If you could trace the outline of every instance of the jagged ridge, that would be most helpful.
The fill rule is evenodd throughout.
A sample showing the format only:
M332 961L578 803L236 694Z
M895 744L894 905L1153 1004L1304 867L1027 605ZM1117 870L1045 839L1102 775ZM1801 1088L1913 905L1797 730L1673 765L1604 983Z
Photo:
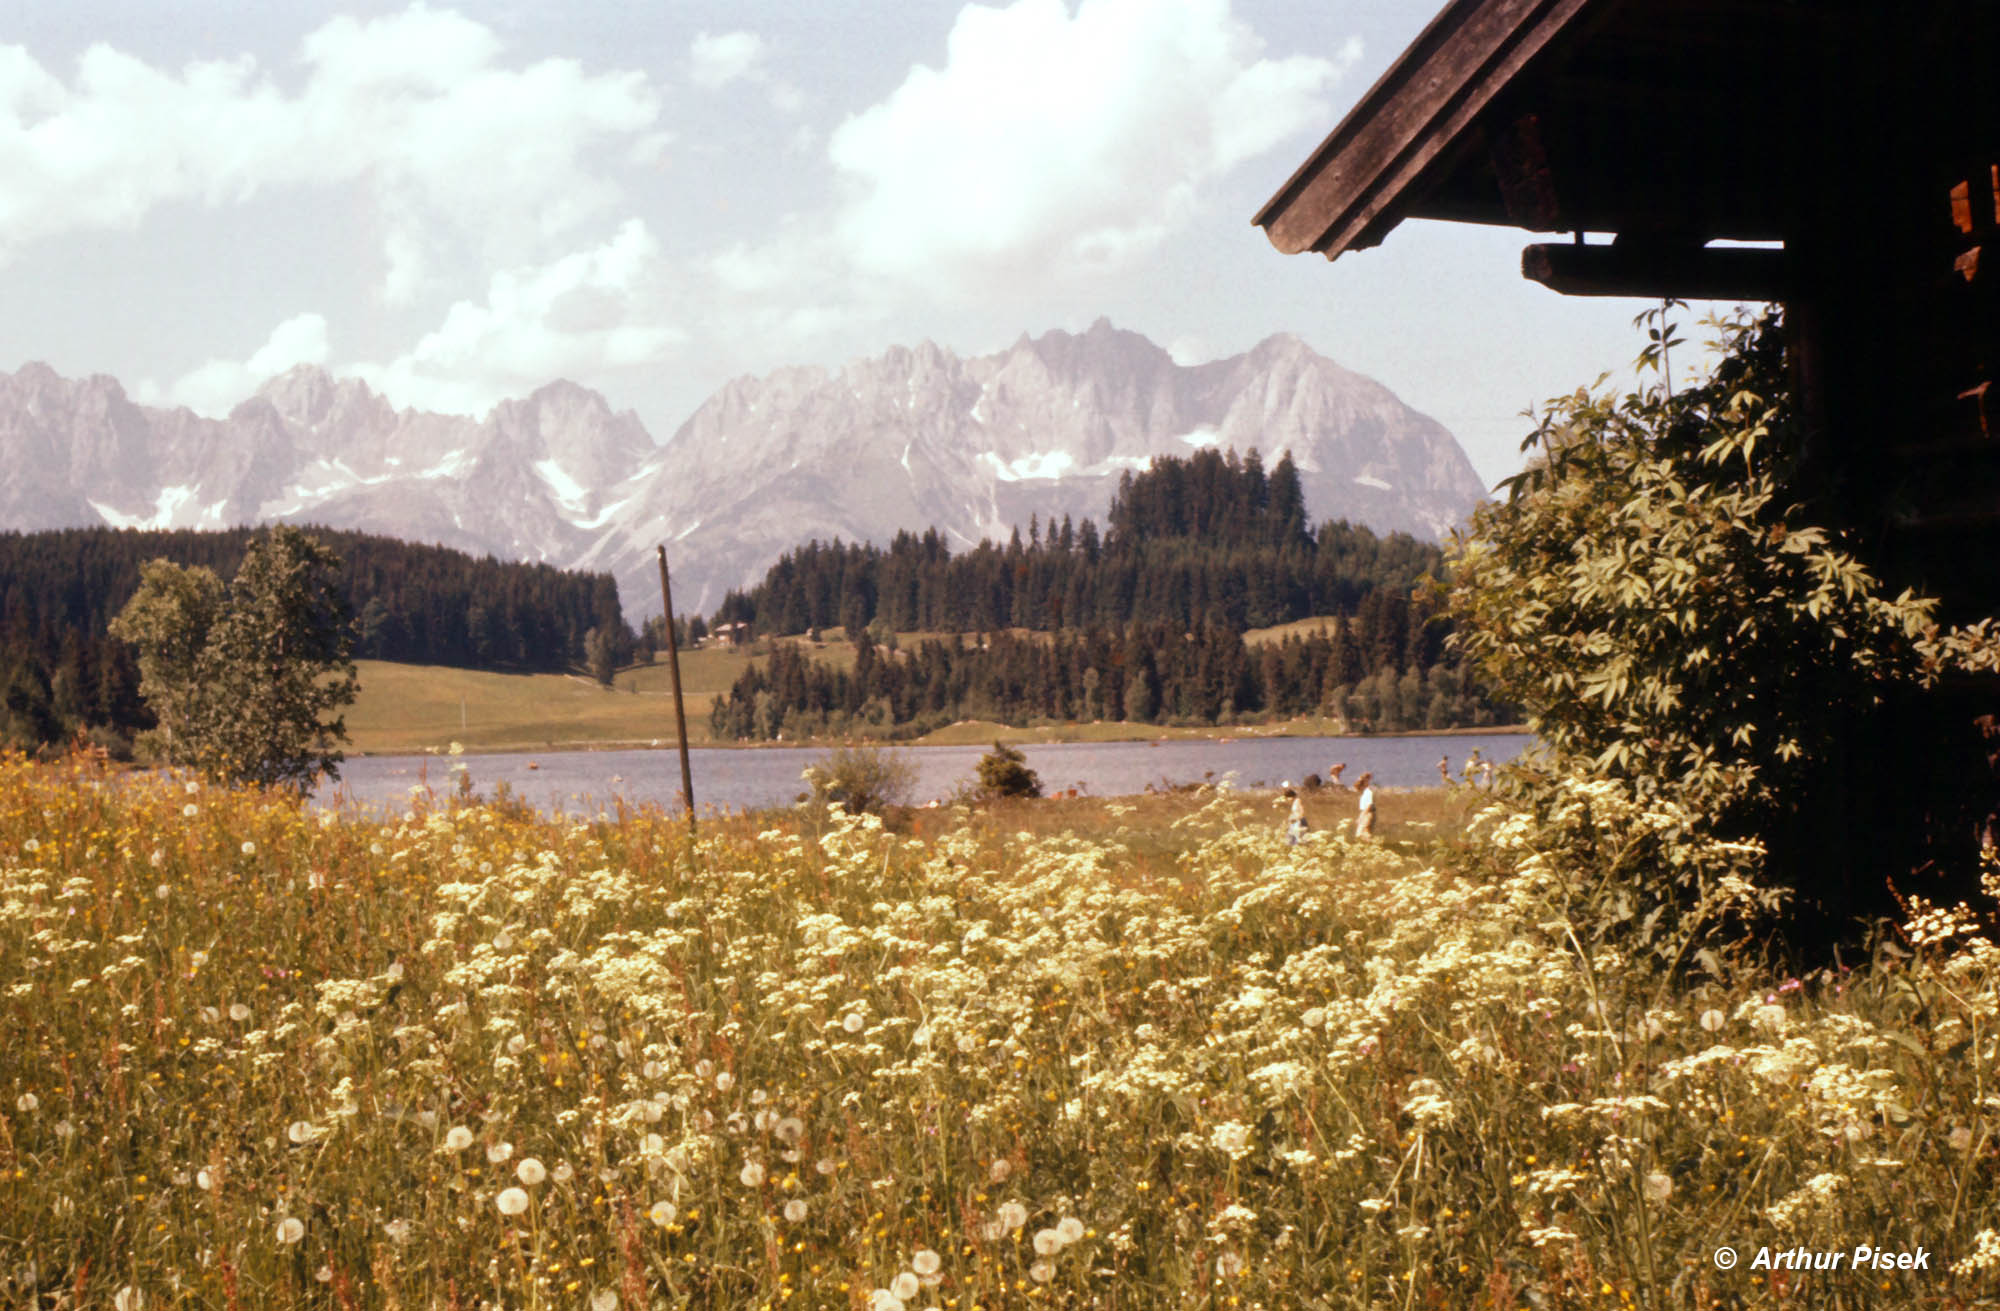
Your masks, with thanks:
M0 526L27 529L101 523L157 527L218 527L275 520L325 523L515 558L614 571L629 613L657 612L653 545L668 541L681 605L704 609L809 538L883 541L900 529L938 526L961 544L1004 534L1033 515L1102 516L1121 473L1205 445L1294 453L1312 515L1435 537L1466 516L1484 489L1450 434L1371 380L1342 368L1289 335L1274 336L1243 355L1185 368L1147 338L1100 320L1081 335L1054 330L994 354L964 359L927 342L833 369L790 368L725 384L659 447L636 418L575 383L556 381L479 419L398 410L361 383L303 365L273 380L221 421L133 404L113 378L64 379L40 363L0 377L0 461L13 472L0 489Z

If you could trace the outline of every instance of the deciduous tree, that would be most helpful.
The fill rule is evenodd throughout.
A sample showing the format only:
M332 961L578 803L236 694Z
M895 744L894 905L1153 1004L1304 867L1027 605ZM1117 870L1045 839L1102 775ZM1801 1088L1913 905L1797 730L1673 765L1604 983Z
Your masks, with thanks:
M142 691L170 741L169 759L192 764L218 779L305 791L322 775L337 775L344 720L323 717L353 702L359 681L351 658L353 635L348 610L336 585L340 563L333 552L296 528L281 525L253 541L226 593L212 572L156 560L146 566L141 588L113 623L113 632L139 649Z

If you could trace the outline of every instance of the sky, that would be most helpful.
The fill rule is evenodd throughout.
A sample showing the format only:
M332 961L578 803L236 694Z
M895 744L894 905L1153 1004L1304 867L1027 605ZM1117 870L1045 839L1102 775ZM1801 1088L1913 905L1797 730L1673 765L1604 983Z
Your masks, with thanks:
M1412 39L1435 9L1429 0L897 0L897 4L475 0L452 4L71 0L14 9L0 32L0 369L39 359L67 375L112 374L135 400L220 415L299 362L361 378L400 406L476 415L559 377L593 386L664 441L712 391L734 377L797 364L833 365L927 338L964 355L1106 316L1194 363L1240 352L1281 331L1383 384L1454 432L1489 483L1519 468L1524 409L1629 365L1640 302L1564 298L1519 277L1520 231L1406 222L1378 249L1327 260L1278 254L1250 218Z

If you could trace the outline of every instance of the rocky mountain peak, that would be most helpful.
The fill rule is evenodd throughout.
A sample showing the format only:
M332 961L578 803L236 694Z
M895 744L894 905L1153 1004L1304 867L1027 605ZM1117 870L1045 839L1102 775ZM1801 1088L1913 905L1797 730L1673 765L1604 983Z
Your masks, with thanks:
M360 427L379 429L393 423L394 409L360 379L338 379L319 366L301 363L267 381L256 393L256 397L268 403L282 421L312 433L331 427L349 429Z
M22 364L14 374L0 376L25 387L47 387L64 381L49 364L41 361L29 361Z

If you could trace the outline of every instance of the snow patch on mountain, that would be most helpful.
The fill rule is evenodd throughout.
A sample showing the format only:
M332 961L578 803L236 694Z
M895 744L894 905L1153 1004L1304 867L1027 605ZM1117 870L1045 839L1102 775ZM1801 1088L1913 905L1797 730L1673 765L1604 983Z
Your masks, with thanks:
M998 480L1009 482L1039 479L1060 479L1075 468L1076 459L1069 451L1036 452L1008 461L991 452L981 452L977 458L990 467Z
M572 516L583 514L589 492L554 459L544 459L534 462L533 467L555 497L558 504Z
M179 525L179 510L196 495L196 488L188 485L175 485L160 489L154 503L154 512L150 515L126 514L95 500L87 502L108 526L121 529L160 530Z

